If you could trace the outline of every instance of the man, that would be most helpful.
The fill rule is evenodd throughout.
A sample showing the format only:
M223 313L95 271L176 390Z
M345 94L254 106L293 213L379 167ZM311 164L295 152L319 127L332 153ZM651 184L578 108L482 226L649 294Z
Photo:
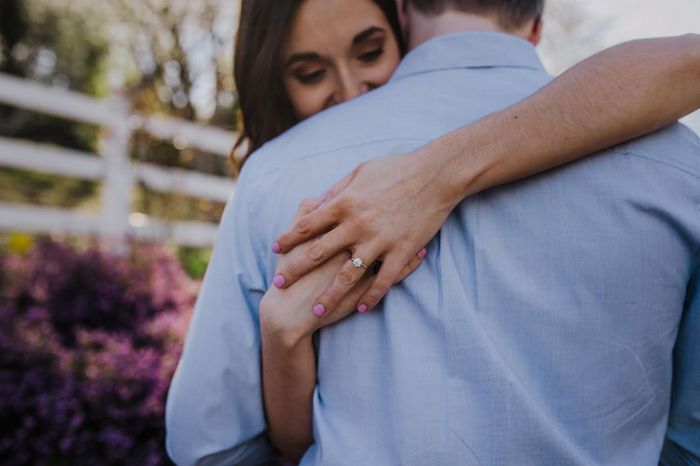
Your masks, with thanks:
M355 316L322 331L319 343L319 384L314 399L314 444L304 456L302 465L655 465L659 461L670 415L675 424L662 455L664 464L696 464L700 432L697 360L700 350L692 335L700 329L698 279L700 142L682 126L672 126L656 134L534 178L475 196L459 205L429 246L425 264L387 295L377 312ZM184 353L170 392L168 411L168 448L178 464L259 464L270 457L260 392L258 304L275 271L276 259L266 246L288 225L300 199L321 193L360 162L384 155L409 151L448 131L526 97L550 80L530 44L502 26L527 11L519 31L535 31L541 1L410 0L406 8L411 51L386 87L309 120L254 154L240 179L235 199L224 215L219 240L200 297ZM672 374L674 344L682 349Z

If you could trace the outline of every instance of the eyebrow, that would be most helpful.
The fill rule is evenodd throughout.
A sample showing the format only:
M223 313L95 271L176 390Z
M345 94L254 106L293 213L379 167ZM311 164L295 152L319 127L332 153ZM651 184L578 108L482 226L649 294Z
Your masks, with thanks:
M321 59L320 55L316 53L312 52L305 52L303 53L297 53L290 56L286 63L285 67L288 67L297 62L304 61L317 61Z
M291 55L284 66L289 67L295 63L303 61L317 61L321 60L321 56L314 52L304 52ZM366 40L374 34L380 32L385 32L387 31L383 28L375 26L371 26L354 36L352 41L352 45L356 45Z
M353 39L352 44L355 45L364 41L368 38L374 34L378 32L385 32L385 29L376 26L372 26L357 34Z

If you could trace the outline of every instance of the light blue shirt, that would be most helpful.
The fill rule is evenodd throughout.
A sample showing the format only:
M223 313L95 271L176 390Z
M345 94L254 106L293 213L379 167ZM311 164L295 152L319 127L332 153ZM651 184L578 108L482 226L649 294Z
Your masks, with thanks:
M665 441L664 464L700 464L700 284L697 253L700 242L700 140L682 125L674 125L652 135L527 180L484 192L462 201L430 244L424 264L401 284L393 288L375 312L354 315L318 334L318 384L314 394L314 444L304 455L301 465L438 465L589 465L656 466ZM243 171L234 197L224 213L218 239L170 392L167 406L168 450L178 464L259 464L272 453L264 437L265 425L261 391L258 303L271 281L278 257L269 250L275 237L289 226L301 199L320 194L362 162L380 156L414 150L433 138L527 97L550 80L530 44L514 37L492 32L473 32L436 37L407 54L389 85L306 121L256 152Z

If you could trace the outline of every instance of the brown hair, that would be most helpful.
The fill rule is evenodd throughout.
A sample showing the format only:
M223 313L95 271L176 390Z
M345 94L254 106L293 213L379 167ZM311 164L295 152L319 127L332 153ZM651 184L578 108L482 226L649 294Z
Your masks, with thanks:
M439 14L450 9L469 13L480 14L496 14L500 25L507 30L516 29L524 24L528 20L542 15L544 7L544 0L406 0L419 11L428 14Z
M283 85L282 48L297 9L303 0L242 0L239 26L236 38L234 64L234 75L238 94L241 124L240 135L233 149L232 158L237 170L241 169L247 157L265 143L299 122ZM391 26L402 51L402 38L396 9L395 0L372 0L382 10ZM247 147L241 159L237 160L233 155L246 142Z

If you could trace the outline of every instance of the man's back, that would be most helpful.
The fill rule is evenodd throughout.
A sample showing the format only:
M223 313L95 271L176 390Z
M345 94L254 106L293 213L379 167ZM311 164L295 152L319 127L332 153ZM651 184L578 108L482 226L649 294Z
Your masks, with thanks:
M314 397L314 443L301 464L426 465L551 465L557 464L656 465L665 433L671 393L673 347L684 310L688 285L696 269L700 224L698 179L700 175L700 145L696 137L679 125L656 134L545 174L475 196L460 203L429 247L424 265L391 291L376 311L351 317L319 333L318 387ZM384 155L412 150L433 138L526 97L548 81L529 43L497 33L466 33L436 38L414 50L403 62L393 81L381 90L312 119L255 153L241 179L255 244L268 245L288 225L300 199L319 194L362 161ZM270 283L276 258L260 246L256 255L264 282ZM700 324L686 315L685 327Z

